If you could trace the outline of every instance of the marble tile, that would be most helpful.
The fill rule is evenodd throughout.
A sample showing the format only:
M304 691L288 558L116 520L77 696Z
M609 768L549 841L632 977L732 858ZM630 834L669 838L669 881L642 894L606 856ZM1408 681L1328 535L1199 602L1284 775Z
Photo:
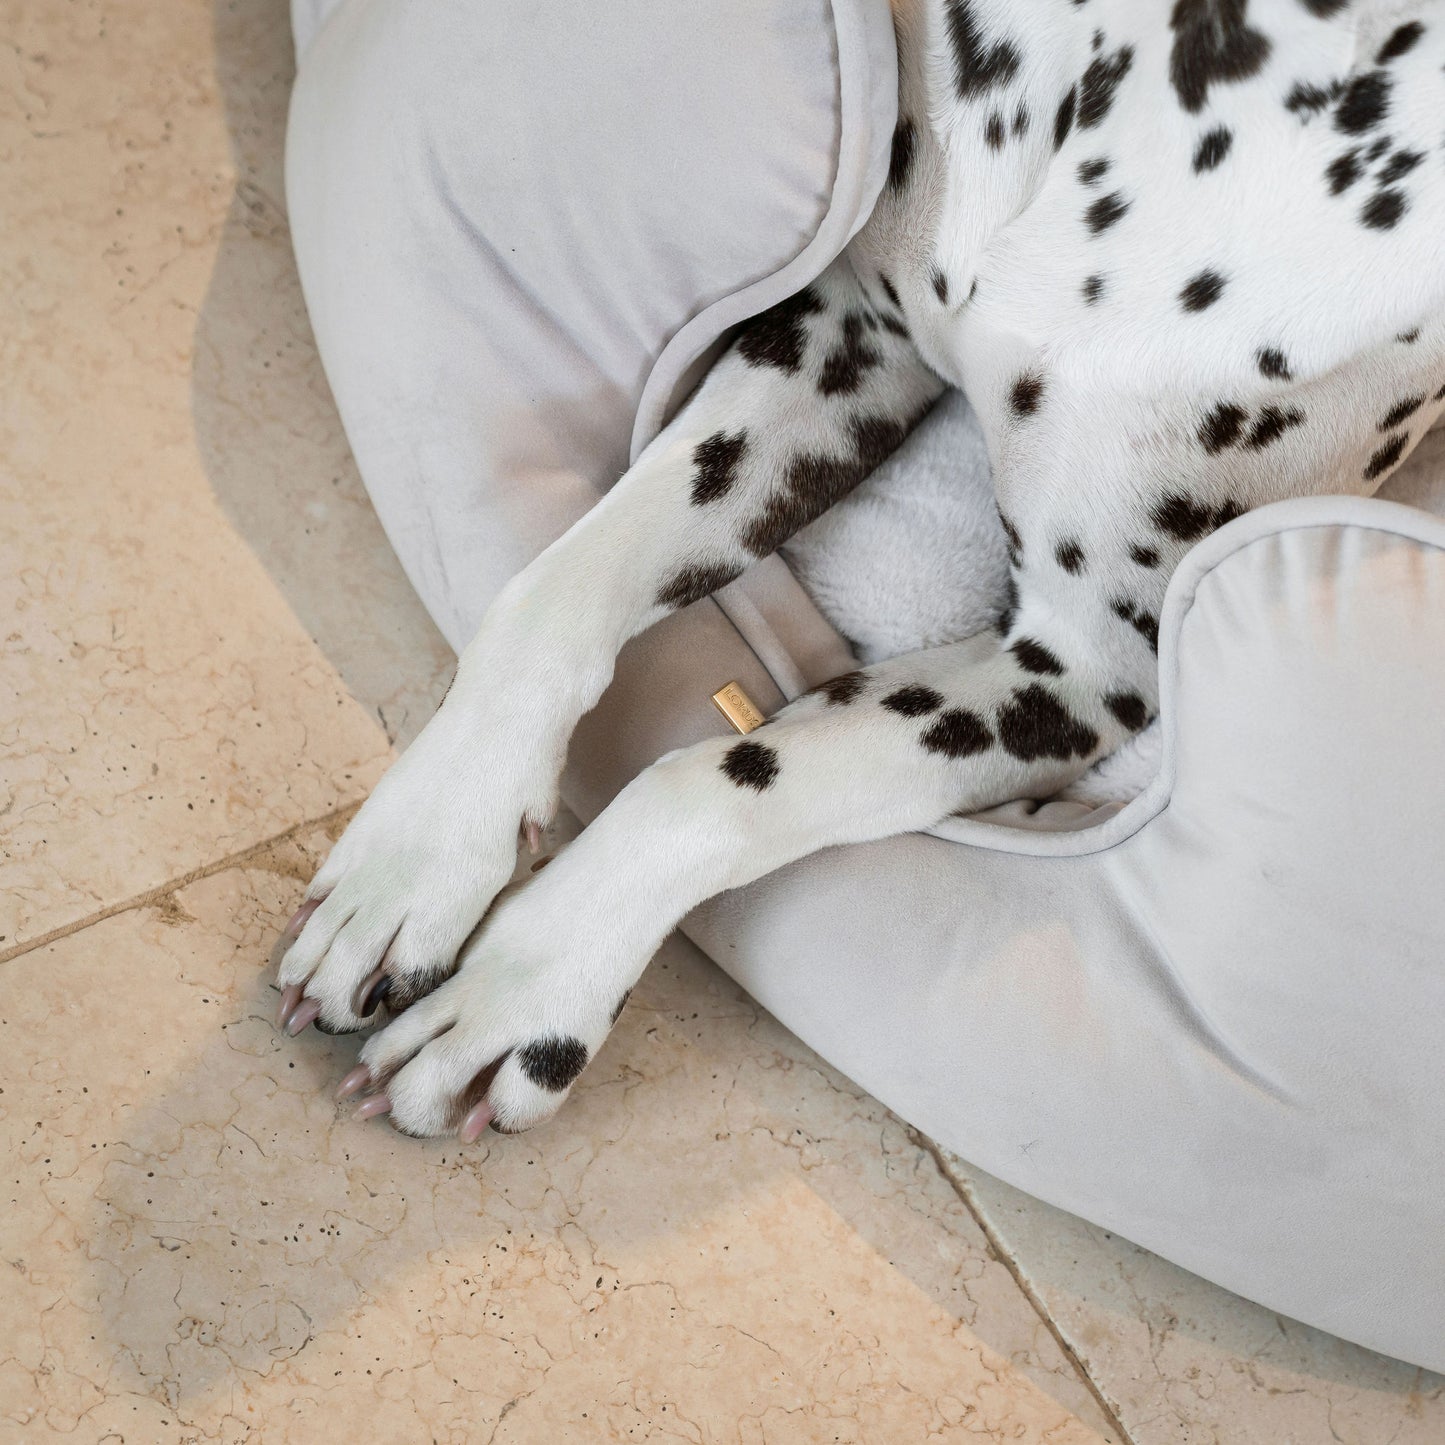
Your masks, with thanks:
M326 837L281 842L251 859L21 955L0 970L0 1118L7 1201L1 1220L0 1436L161 1441L317 1440L814 1442L1015 1441L1078 1445L1117 1437L933 1160L885 1110L821 1063L686 943L670 941L561 1117L536 1133L460 1149L454 1141L416 1142L341 1114L328 1093L355 1052L351 1039L279 1039L268 1020L275 999L260 962Z
M0 953L362 796L386 759L387 738L415 731L451 664L403 579L360 493L308 333L280 211L279 159L289 63L284 3L253 7L93 4L23 7L12 17L0 98L5 224L0 239L0 809Z
M1445 1437L1445 1379L1350 1344L1243 1300L1107 1232L1030 1197L946 1153L944 1163L1085 1367L1134 1445L1438 1445Z

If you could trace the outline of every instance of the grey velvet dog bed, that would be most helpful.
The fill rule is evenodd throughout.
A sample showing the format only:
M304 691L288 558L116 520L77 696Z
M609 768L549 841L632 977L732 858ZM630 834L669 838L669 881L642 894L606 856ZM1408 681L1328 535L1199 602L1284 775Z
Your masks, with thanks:
M1270 506L1236 520L1192 551L1173 581L1159 632L1163 691L1157 766L1135 799L1008 808L924 834L818 854L695 911L686 932L793 1030L902 1116L985 1169L1266 1305L1417 1364L1445 1369L1445 765L1445 523L1426 510L1445 465L1437 432L1394 486L1412 502L1315 498ZM886 0L723 0L704 8L641 0L619 7L472 6L453 0L295 0L300 69L289 134L288 197L305 292L329 377L368 489L409 575L444 633L460 649L498 587L591 505L668 418L733 325L801 288L864 220L886 172L895 101L893 37ZM585 820L661 752L725 729L709 695L735 678L765 710L855 663L847 646L780 556L628 645L612 687L573 741L563 797ZM961 401L926 422L929 456L968 455L970 418ZM793 560L826 571L827 536Z

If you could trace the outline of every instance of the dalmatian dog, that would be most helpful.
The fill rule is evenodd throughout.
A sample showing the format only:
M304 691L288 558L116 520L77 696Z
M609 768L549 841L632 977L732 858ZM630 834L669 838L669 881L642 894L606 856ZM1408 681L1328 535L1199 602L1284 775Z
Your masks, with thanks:
M690 908L818 849L924 828L948 815L1056 793L1150 721L1157 703L1157 618L1169 575L1192 544L1247 509L1309 493L1370 493L1407 455L1445 405L1445 0L897 0L900 106L886 186L867 225L816 281L744 327L683 410L594 509L505 586L464 653L444 705L363 806L321 868L278 945L282 1027L357 1031L389 1014L339 1091L412 1135L524 1130L552 1116L609 1032L650 955ZM984 427L1010 559L1009 595L996 631L836 676L743 738L719 737L665 756L630 783L579 839L519 889L508 890L520 830L533 838L553 813L570 731L606 688L621 644L657 620L704 597L780 545L876 468L948 386L963 388Z

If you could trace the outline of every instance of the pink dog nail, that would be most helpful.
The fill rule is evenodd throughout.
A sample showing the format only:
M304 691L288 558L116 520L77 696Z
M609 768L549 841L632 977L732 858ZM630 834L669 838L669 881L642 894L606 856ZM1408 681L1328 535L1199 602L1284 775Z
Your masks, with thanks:
M290 1015L300 1003L303 995L303 986L298 984L288 985L282 990L280 1002L278 1006L275 1020L277 1029L284 1029Z
M296 1036L314 1021L321 1011L321 1003L316 999L303 998L288 1018L285 1027L289 1035Z
M534 856L540 851L541 841L541 826L528 818L524 822L526 839L529 851Z
M365 1120L389 1112L391 1108L391 1101L385 1094L366 1099L358 1106L354 1117L359 1120Z
M348 1073L340 1083L336 1091L336 1097L338 1101L344 1100L368 1086L372 1080L368 1065L359 1064Z
M474 1143L485 1130L493 1118L493 1111L487 1102L483 1101L472 1108L464 1118L458 1131L458 1137L465 1143Z
M317 899L303 903L292 916L274 944L270 956L271 967L278 969L288 949L298 936L311 916L320 905L322 900Z

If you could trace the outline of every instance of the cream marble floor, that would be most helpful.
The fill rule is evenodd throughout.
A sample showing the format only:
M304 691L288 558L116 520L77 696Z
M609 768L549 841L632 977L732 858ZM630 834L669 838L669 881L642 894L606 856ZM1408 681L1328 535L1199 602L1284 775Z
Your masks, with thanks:
M414 600L365 501L317 363L290 258L279 166L291 54L283 4L79 3L0 6L0 513L0 1118L6 1192L0 1231L0 1440L161 1441L812 1441L1421 1442L1445 1439L1441 1383L1279 1320L945 1158L803 1047L680 938L668 942L563 1116L546 1130L465 1150L351 1122L328 1099L355 1043L275 1036L263 957L302 883L377 774L435 706L453 660Z

